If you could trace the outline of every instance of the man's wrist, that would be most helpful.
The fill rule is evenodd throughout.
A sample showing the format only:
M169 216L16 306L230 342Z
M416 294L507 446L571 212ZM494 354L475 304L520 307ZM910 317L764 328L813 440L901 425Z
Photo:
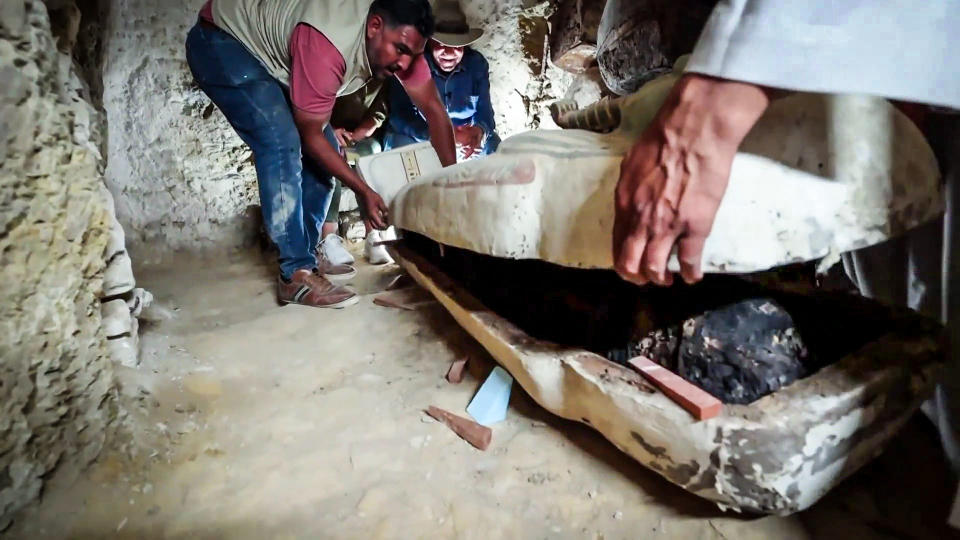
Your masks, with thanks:
M770 98L765 88L753 84L727 80L695 74L687 74L682 77L661 111L664 115L660 120L668 137L690 142L696 141L711 148L736 149L762 114L769 104Z

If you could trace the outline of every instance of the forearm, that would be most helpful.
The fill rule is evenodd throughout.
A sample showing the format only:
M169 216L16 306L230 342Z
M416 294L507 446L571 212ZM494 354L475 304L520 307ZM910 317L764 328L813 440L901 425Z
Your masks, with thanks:
M439 108L428 112L425 111L431 143L436 151L441 163L444 167L456 164L456 147L453 127L448 115L444 109Z
M357 126L353 133L355 140L361 140L369 137L373 135L379 126L378 119L372 116L368 116Z
M302 145L306 154L317 162L323 169L331 174L356 193L369 189L367 185L349 165L325 137L321 131L314 130L308 133L301 133Z

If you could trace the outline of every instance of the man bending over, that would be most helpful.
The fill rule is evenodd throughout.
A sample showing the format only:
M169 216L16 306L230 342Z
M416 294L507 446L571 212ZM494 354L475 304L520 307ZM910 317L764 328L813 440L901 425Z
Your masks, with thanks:
M317 307L345 307L357 302L356 293L341 285L356 273L352 268L317 259L317 249L333 186L332 175L356 192L363 214L375 228L387 227L387 209L381 198L352 170L340 155L329 121L336 98L356 91L372 80L395 76L428 120L434 146L443 165L456 163L453 129L422 52L434 29L434 18L428 0L212 0L203 7L198 22L189 33L186 45L187 59L197 84L214 102L254 154L265 229L279 250L278 300L283 303L297 303Z

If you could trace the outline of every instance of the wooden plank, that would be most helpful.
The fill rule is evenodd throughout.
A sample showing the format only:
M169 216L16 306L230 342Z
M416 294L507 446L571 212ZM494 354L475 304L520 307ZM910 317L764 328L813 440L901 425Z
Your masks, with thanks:
M657 363L640 355L627 362L655 385L665 394L699 420L712 418L720 414L723 404L717 398Z

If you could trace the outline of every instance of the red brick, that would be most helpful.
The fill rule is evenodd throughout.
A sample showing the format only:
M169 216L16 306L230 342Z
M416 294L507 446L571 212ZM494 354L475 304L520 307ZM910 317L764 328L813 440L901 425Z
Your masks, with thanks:
M715 417L720 414L723 404L715 397L669 370L645 357L635 357L627 362L666 395L690 413L698 420L703 420Z

